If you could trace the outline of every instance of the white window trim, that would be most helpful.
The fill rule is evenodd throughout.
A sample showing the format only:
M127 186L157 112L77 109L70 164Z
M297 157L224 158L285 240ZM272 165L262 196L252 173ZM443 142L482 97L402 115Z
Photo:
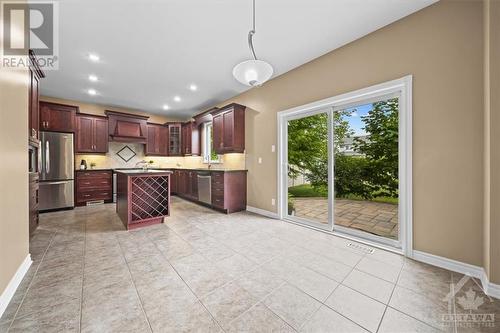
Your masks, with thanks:
M294 117L300 118L308 114L314 114L320 110L329 108L338 109L360 102L392 94L398 94L400 110L399 141L399 174L400 178L399 187L399 224L400 229L399 248L392 248L390 242L385 242L378 237L368 237L364 239L358 238L364 235L347 235L341 231L329 230L334 234L349 238L353 236L358 240L376 246L393 250L413 258L413 232L412 181L412 74L407 76L354 91L278 112L277 116L278 132L278 147L277 186L278 212L279 218L283 220L287 217L287 200L288 196L283 185L287 183L287 167L286 158L287 154L285 150L287 137L287 120Z
M207 128L209 125L212 129L213 132L213 122L205 122L203 125L203 143L202 147L203 159L203 163L208 164L215 164L222 163L222 160L220 155L216 155L218 156L216 160L212 160L211 157L211 153L212 145L210 140L210 136L208 133ZM208 149L209 153L207 155L207 151Z

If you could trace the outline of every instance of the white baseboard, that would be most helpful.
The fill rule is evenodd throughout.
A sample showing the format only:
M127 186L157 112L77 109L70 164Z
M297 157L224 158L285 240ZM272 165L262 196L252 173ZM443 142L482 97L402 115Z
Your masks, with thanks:
M12 298L32 263L30 254L28 254L25 259L19 267L14 275L3 292L0 296L0 317L2 316Z
M494 297L498 299L500 299L500 286L499 284L491 283L488 278L485 270L483 270L483 273L481 277L481 280L484 292L489 296Z
M490 282L483 267L472 265L454 260L420 251L414 250L412 259L429 264L473 277L481 280L483 290L486 295L500 299L500 285L496 284Z
M279 219L279 215L276 213L258 208L250 206L248 206L247 205L246 210L250 212L268 217L275 219Z

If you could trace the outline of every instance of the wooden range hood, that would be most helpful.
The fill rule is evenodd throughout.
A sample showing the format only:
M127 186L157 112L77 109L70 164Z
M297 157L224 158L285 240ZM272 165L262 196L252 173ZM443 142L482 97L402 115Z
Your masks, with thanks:
M105 112L109 119L109 141L133 143L140 143L145 144L147 139L147 121L150 117L107 110Z

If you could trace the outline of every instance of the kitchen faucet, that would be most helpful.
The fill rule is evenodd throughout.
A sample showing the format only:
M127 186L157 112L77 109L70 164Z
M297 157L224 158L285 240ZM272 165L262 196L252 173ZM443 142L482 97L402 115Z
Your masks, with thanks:
M137 162L135 166L137 167L138 165L142 164L142 168L143 170L147 170L148 168L148 164L150 163L146 162L148 161L142 160L138 162Z

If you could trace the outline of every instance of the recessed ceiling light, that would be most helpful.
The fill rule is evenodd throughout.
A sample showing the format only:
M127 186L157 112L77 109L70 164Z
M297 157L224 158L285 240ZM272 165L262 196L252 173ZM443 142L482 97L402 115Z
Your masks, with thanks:
M168 110L169 108L170 107L166 104L164 104L163 107L164 110Z
M195 84L191 84L189 87L190 90L193 91L197 91L197 86Z
M94 82L98 81L98 77L95 75L89 75L88 78L90 81Z
M91 53L90 52L89 56L88 56L91 61L96 62L100 60L99 56L97 54Z
M181 101L181 97L179 96L175 96L174 99L175 102L180 102Z
M88 89L88 94L93 96L97 94L96 90L92 89Z

